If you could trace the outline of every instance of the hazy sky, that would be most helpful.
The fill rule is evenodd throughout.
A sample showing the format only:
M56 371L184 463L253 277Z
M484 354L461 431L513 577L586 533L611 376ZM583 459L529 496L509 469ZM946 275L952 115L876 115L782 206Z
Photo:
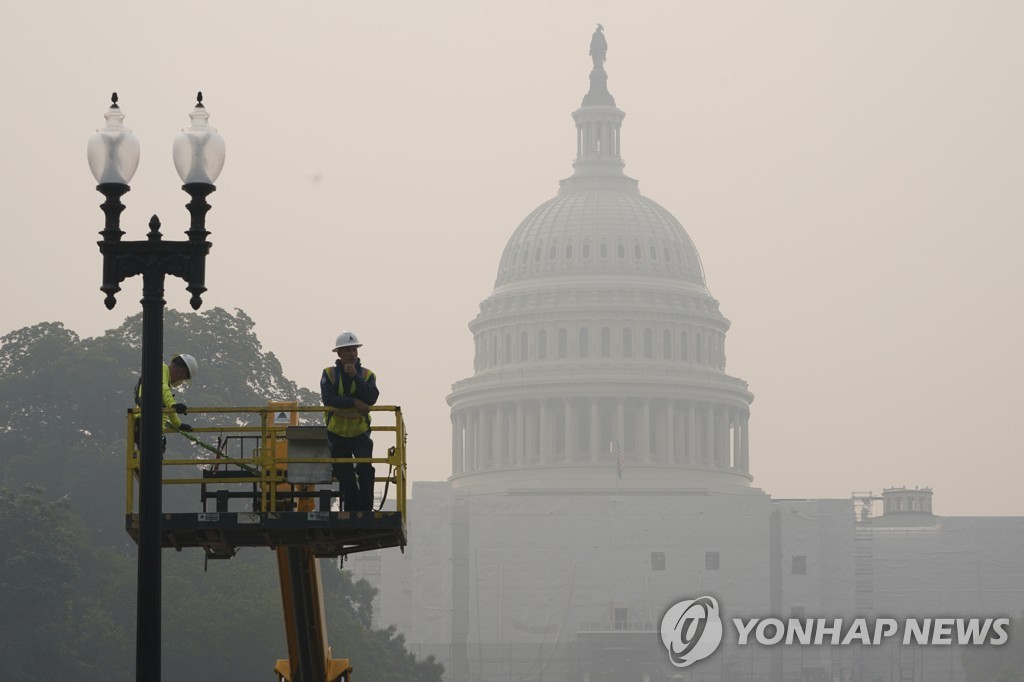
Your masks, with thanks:
M1024 452L1019 439L1022 380L1024 176L1024 4L1014 1L600 2L440 0L436 2L346 2L17 3L7 0L0 10L0 61L3 65L5 150L0 162L0 196L5 214L2 332L57 319L84 337L100 334L140 310L141 278L126 283L113 313L104 309L97 233L104 223L84 151L115 90L143 151L121 224L129 239L142 239L150 214L160 215L167 238L180 239L188 221L170 147L200 91L229 151L207 224L212 233L205 305L246 310L291 379L314 389L338 332L351 328L364 341L363 362L378 373L383 402L402 405L409 427L410 475L418 480L442 480L450 473L450 420L445 398L453 382L471 375L473 344L467 327L492 289L502 248L519 222L570 174L576 144L571 114L588 88L590 35L598 21L606 27L610 91L626 114L621 137L627 174L682 222L701 254L710 290L733 325L727 337L728 373L748 381L752 392L750 457L754 483L776 497L841 497L891 486L932 486L939 515L1024 515ZM183 282L169 279L168 305L188 309Z

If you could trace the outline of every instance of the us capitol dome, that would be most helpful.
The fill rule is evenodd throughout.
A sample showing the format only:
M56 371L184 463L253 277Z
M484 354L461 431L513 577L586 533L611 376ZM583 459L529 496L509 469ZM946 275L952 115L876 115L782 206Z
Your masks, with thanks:
M600 26L591 43L592 69L589 90L575 113L576 155L571 176L561 181L557 195L534 209L514 231L501 256L494 288L469 326L475 341L474 376L455 383L448 398L453 428L451 485L456 493L483 494L549 491L629 491L755 494L749 469L749 406L753 398L744 381L726 374L725 337L730 325L708 289L698 251L684 228L666 209L640 193L637 181L623 174L620 131L624 115L609 92L604 64L607 47Z

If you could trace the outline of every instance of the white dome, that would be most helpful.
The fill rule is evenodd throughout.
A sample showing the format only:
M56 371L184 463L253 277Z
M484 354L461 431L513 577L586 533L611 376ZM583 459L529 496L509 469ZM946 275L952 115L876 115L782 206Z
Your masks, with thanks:
M496 280L496 286L554 275L576 276L582 274L607 276L626 275L652 275L661 279L681 281L703 287L705 282L700 259L693 243L678 221L658 203L642 196L631 181L623 177L616 187L566 187L555 197L539 206L526 217L512 235L503 252Z

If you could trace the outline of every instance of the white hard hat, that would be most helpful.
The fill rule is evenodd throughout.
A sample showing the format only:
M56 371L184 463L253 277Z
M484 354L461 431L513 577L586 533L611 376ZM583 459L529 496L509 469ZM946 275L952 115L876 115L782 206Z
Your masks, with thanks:
M333 350L335 351L345 347L354 347L358 348L362 345L355 334L349 331L345 331L338 335L335 346Z
M197 370L198 368L196 359L192 355L186 354L180 354L175 357L183 362L188 369L189 377L185 380L186 382L196 377Z

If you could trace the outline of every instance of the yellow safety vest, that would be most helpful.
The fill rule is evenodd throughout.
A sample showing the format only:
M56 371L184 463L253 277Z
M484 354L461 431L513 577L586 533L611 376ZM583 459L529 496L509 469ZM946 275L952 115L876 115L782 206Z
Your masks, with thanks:
M326 413L326 424L329 431L343 437L353 437L358 436L368 431L370 427L370 417L359 412L356 407L342 409L336 409ZM341 380L336 365L325 368L329 380L335 385L335 389L338 395L345 396L344 385ZM368 369L362 368L362 379L367 382L373 373ZM348 395L354 395L356 388L356 383L354 379L350 384Z
M170 385L170 370L168 365L164 364L163 369L162 396L163 408L171 407L175 402L174 395L171 390ZM176 413L173 412L164 416L165 422L170 424L175 428L180 427L181 423L180 419ZM135 404L141 408L142 402L142 381L140 376L135 388Z

